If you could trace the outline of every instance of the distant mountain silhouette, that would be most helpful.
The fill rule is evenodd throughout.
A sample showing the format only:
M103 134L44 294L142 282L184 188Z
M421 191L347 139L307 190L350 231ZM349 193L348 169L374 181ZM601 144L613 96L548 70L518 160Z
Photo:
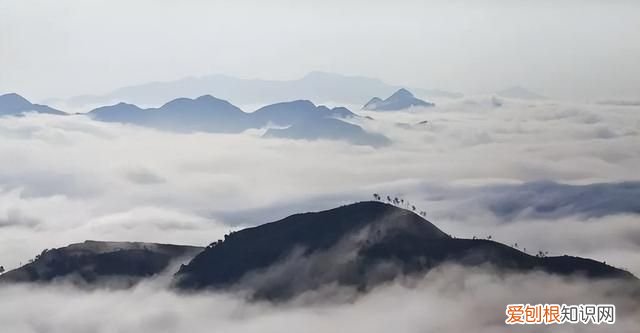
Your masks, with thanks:
M149 243L84 241L84 243L73 244L66 247L45 251L33 261L19 268L0 275L0 283L14 282L48 282L65 279L80 285L105 286L114 286L129 287L141 279L155 275L169 268L169 264L174 260L182 258L188 260L203 249L199 247Z
M143 109L131 104L121 103L92 110L88 115L94 119L102 121L127 123L167 130L186 132L200 131L220 133L237 133L253 128L262 128L270 126L287 127L286 129L270 130L266 133L266 137L280 137L312 140L321 139L344 140L355 144L379 146L390 142L387 138L379 134L368 133L358 126L343 121L336 118L354 118L358 116L344 107L329 108L325 106L317 106L308 100L299 100L268 105L248 114L229 102L207 95L195 99L181 98L168 102L159 108Z
M128 123L161 129L185 132L196 131L217 132L228 133L239 132L247 128L248 115L228 102L205 94L195 99L181 98L170 101L159 108L142 109L134 105L122 103L95 109L87 114L95 119L102 121Z
M501 97L514 99L531 100L540 100L547 98L543 96L528 90L526 88L519 86L513 86L496 92L497 95Z
M181 96L192 98L211 93L237 104L245 105L252 104L267 104L285 100L306 99L319 103L325 103L329 102L362 105L370 96L391 94L400 87L387 84L377 79L358 76L348 76L337 74L321 72L312 72L299 79L284 81L253 79L242 79L224 75L211 75L199 77L190 77L174 81L160 82L155 82L120 88L104 96L79 96L71 99L67 102L74 106L95 105L101 105L121 101L142 105L159 105L164 102ZM443 91L413 88L419 95L431 98L460 98L461 94Z
M325 118L313 121L304 121L296 123L287 128L281 129L269 129L264 135L264 137L270 137L311 140L321 139L325 139L345 141L359 145L368 145L376 147L384 146L392 143L389 139L380 134L366 132L358 126L340 120L329 118Z
M263 127L268 124L272 124L282 126L288 126L297 123L329 118L353 118L358 116L342 106L331 109L325 106L316 106L311 101L305 100L296 100L296 101L277 103L263 107L250 114L254 127Z
M412 93L405 89L401 88L385 100L375 97L373 98L363 106L363 110L380 111L393 111L407 109L411 107L430 107L435 105L435 104L416 98Z
M467 266L492 265L501 272L519 272L537 270L563 275L579 275L591 278L618 278L635 280L634 276L627 272L593 260L567 256L555 257L544 257L532 256L510 247L490 240L455 239L451 237L426 220L410 211L380 202L361 202L325 211L293 215L279 221L232 233L222 241L211 244L188 264L181 267L175 278L175 286L184 289L241 289L249 292L252 297L274 299L288 298L303 292L334 284L357 287L361 291L401 275L423 273L443 263L455 263Z
M13 93L8 94L0 95L0 116L11 115L19 115L28 112L46 113L48 114L65 115L66 113L52 108L45 105L33 104L23 97L17 94Z

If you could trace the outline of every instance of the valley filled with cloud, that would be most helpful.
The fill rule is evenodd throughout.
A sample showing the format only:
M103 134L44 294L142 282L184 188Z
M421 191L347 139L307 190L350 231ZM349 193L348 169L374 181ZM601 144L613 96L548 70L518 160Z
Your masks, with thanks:
M7 269L16 268L46 248L54 248L88 240L141 241L205 246L232 231L280 219L293 213L326 209L343 204L371 199L373 193L401 197L427 212L426 218L449 234L462 238L489 238L533 253L566 254L592 258L640 275L640 184L636 175L640 167L638 107L563 103L549 100L539 101L505 100L498 106L486 95L453 100L431 108L414 108L401 112L355 111L363 117L347 119L368 131L387 135L393 144L378 148L328 140L296 140L261 137L263 129L248 130L240 134L176 133L123 124L98 122L83 115L62 116L39 114L0 118L0 198L0 264ZM167 289L166 274L136 287L132 292L104 290L84 291L68 285L31 287L21 286L0 287L3 326L13 332L207 331L210 326L229 332L279 331L284 323L305 331L346 330L356 332L387 331L392 326L408 333L429 330L493 332L509 331L498 318L506 302L617 301L619 311L618 332L632 332L640 317L637 302L599 282L569 280L539 273L499 277L486 272L492 268L476 269L446 266L413 280L395 280L360 296L333 286L282 304L248 303L239 295L224 293L185 295ZM388 309L388 304L398 298L405 300L400 308ZM593 326L580 332L604 332L603 328ZM51 308L65 304L68 310L54 313ZM475 317L460 321L452 319L461 315ZM569 325L560 332L575 332Z
M397 1L271 0L201 1L114 0L0 1L0 332L23 333L301 332L488 333L640 333L640 103L640 2L633 0L518 0L409 0Z

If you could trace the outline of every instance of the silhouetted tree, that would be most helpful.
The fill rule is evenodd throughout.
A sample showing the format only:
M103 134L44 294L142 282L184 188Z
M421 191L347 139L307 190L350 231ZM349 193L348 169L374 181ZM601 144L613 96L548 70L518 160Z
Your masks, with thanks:
M41 258L43 256L48 252L48 249L44 249L40 254L36 255L35 259L31 260L33 261L37 260Z
M0 274L4 273L5 270L3 266L0 266Z
M412 205L412 210L415 211L416 210L416 206L414 205Z
M488 240L491 240L492 238L491 234L490 236L489 234L487 237Z

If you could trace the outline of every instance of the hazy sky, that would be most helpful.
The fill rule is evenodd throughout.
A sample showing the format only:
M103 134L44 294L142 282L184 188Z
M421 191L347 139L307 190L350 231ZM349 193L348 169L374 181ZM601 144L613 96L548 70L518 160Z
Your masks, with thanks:
M297 78L312 70L318 70L378 77L391 83L475 93L487 92L515 84L521 84L548 96L594 100L606 98L640 99L640 1L424 1L343 1L331 0L315 1L287 0L265 1L146 0L16 1L0 0L0 92L14 91L36 99L105 92L124 85L216 73L272 79Z

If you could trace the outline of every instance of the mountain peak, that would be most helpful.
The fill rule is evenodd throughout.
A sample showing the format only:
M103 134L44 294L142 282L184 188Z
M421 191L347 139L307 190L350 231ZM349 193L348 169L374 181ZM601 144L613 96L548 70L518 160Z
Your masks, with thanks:
M451 238L428 221L410 211L377 201L364 201L323 211L295 214L281 220L242 230L227 236L224 241L212 244L178 272L176 282L178 286L187 288L218 287L232 284L238 281L248 272L267 268L284 259L297 249L302 251L307 256L319 255L334 248L349 248L353 251L357 252L389 237L393 238L398 237L426 242ZM217 265L227 268L223 271L217 269Z
M362 109L374 111L386 111L401 110L413 107L427 107L434 106L434 104L417 98L408 90L404 88L400 88L389 97L387 99L383 100L377 97L372 98L369 102L364 105Z
M232 109L235 111L241 111L240 109L234 106L226 100L220 99L210 95L203 95L193 99L184 97L175 99L164 104L159 110L165 110L172 109L185 111L186 110L209 108L217 108L215 109L224 108L225 110Z
M28 102L28 100L16 93L8 93L0 95L0 99L5 100L17 100L24 101Z
M224 100L219 99L211 95L207 94L208 95L203 95L196 98L195 101L206 102L224 102Z
M27 99L16 93L8 93L0 96L0 107L11 108L20 108L31 107L33 104L27 100Z
M33 104L25 98L18 94L14 93L7 93L9 94L0 95L0 116L5 115L19 115L25 112L30 112L32 111L40 113L46 113L51 114L64 115L65 113L61 111L54 109L44 105Z
M175 276L175 286L186 289L215 288L230 288L247 291L253 298L284 299L327 285L354 286L364 291L380 283L391 280L401 275L420 274L447 262L468 266L490 265L503 272L540 270L554 274L567 275L578 274L591 278L617 278L637 280L630 273L592 260L566 256L560 257L536 257L491 240L461 239L451 237L426 220L411 211L378 201L364 201L324 211L296 214L274 222L235 232L210 245L187 265L183 265Z
M401 98L399 99L410 98L414 98L414 95L408 90L404 88L400 88L400 89L390 96L389 99L396 99Z

